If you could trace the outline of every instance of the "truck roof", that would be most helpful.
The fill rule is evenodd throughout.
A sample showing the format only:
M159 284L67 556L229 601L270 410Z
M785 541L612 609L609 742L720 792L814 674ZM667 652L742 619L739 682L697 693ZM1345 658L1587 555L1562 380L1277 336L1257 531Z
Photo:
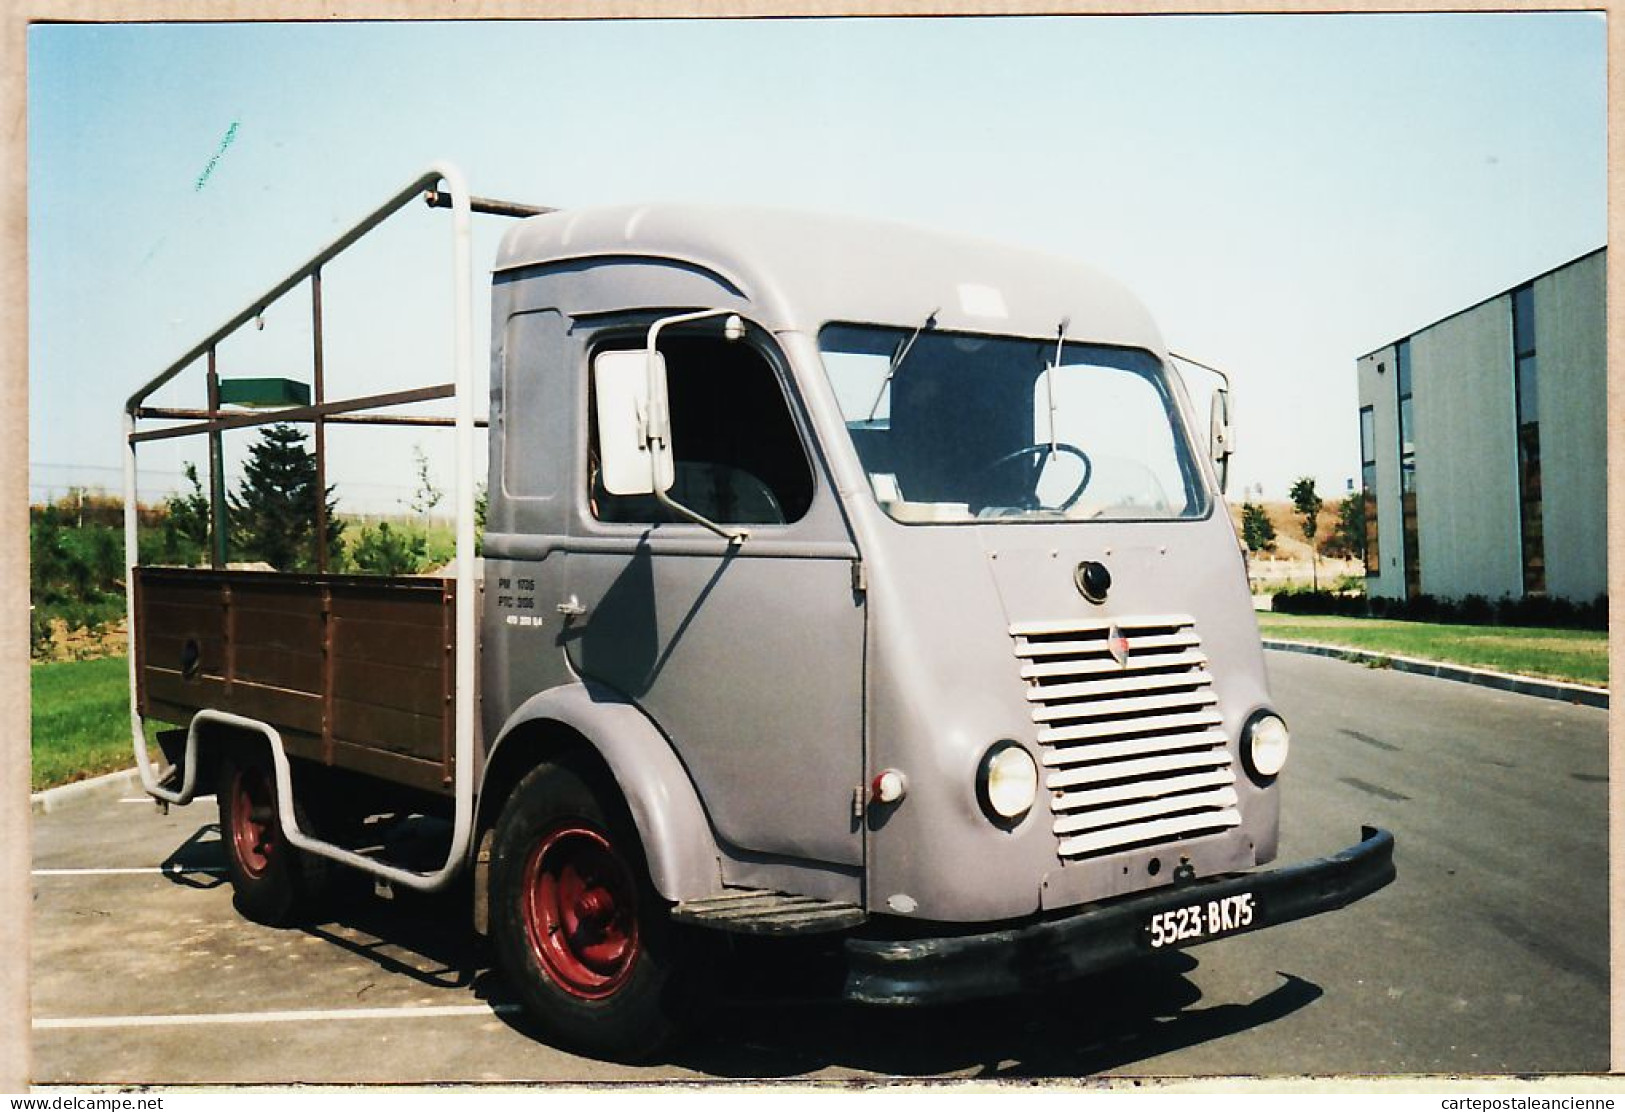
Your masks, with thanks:
M935 310L937 327L943 330L1053 337L1065 318L1068 338L1164 352L1159 332L1141 302L1123 286L1088 266L1041 252L1007 246L961 233L937 231L876 219L759 208L688 205L648 205L565 210L524 219L504 237L495 268L498 273L598 260L663 267L674 263L705 272L749 306L748 314L770 329L812 331L829 321L868 322L915 328ZM610 304L558 305L571 315L620 308ZM576 296L587 297L586 286L571 284Z

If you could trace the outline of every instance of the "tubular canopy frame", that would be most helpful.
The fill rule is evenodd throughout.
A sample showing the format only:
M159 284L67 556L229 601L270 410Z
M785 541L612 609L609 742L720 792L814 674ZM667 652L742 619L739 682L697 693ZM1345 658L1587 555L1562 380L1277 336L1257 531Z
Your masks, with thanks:
M223 562L223 503L218 446L221 430L288 421L321 423L342 416L355 423L445 425L445 418L409 418L355 412L446 397L454 398L455 464L454 755L454 829L446 863L433 872L419 872L390 865L313 837L299 827L293 802L291 768L279 732L268 723L216 710L199 710L189 726L180 789L163 787L146 747L143 719L136 702L138 674L135 652L129 654L132 745L145 792L164 803L187 804L196 794L197 755L200 726L216 724L263 734L272 751L279 817L289 844L302 851L337 861L390 882L423 891L443 890L459 873L467 860L473 825L475 688L475 459L473 395L472 274L470 232L472 203L463 175L456 166L439 161L139 389L125 403L124 509L127 619L132 646L135 642L135 569L137 565L137 445L143 441L202 434L210 438L216 563ZM320 269L413 199L428 192L437 198L431 205L452 210L453 334L453 382L443 385L331 402L320 396ZM319 384L315 404L249 414L222 414L218 405L214 355L218 344L308 278L312 280L318 344L313 357ZM147 398L201 358L208 358L209 409L202 411L144 407ZM195 423L140 432L136 424L141 418L194 419Z

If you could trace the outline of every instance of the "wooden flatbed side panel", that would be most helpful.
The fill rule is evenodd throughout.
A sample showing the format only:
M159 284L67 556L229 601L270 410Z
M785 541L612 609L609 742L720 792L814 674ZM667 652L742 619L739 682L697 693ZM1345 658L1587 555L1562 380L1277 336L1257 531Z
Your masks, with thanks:
M442 579L324 576L203 569L141 568L137 570L138 667L146 715L186 723L198 709L213 708L259 719L278 728L292 752L430 791L448 792L452 768L446 737L449 726L452 656L448 642L453 591ZM202 667L190 678L181 673L189 642L199 649Z

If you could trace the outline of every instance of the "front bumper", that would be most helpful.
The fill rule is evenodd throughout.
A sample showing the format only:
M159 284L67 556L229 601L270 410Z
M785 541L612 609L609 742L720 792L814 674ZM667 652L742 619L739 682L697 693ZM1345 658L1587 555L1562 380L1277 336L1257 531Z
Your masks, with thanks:
M1152 953L1148 924L1153 915L1250 892L1254 908L1250 924L1218 935L1225 938L1341 908L1383 887L1395 878L1393 834L1374 827L1363 827L1361 842L1333 855L1278 869L1173 886L1095 906L1068 917L1023 927L966 936L904 940L847 939L845 998L864 1003L898 1005L930 1004L1019 993L1133 961Z

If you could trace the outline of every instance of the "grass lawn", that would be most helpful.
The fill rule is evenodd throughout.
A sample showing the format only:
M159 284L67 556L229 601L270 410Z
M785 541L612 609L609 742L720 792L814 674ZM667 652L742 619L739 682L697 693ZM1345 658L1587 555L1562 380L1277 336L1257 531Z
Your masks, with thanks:
M32 713L32 791L131 767L134 763L129 728L128 667L125 657L108 657L99 659L34 665L31 669ZM156 734L149 724L149 742Z
M1608 685L1608 646L1606 632L1481 626L1338 617L1259 613L1260 631L1265 638L1302 641L1340 646L1598 686Z

